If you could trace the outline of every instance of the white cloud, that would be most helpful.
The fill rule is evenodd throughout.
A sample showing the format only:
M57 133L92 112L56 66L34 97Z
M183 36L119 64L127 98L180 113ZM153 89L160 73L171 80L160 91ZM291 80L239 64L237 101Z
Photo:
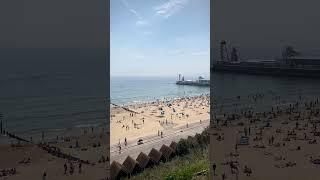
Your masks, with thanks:
M121 0L122 4L133 14L139 19L141 19L139 20L143 19L141 15L134 9L130 7L129 3L125 0Z
M144 20L138 20L136 23L137 26L145 26L150 24L146 21Z
M136 10L132 9L130 9L130 13L131 12L139 19L143 19Z
M176 13L180 10L185 7L185 6L188 1L189 0L169 0L161 5L154 8L154 9L156 12L156 14L164 17L167 18Z
M132 8L130 6L127 0L121 0L121 1L124 6L125 7L135 16L137 16L135 17L139 20L136 23L137 26L144 26L149 25L149 22L144 19L140 14L139 12Z

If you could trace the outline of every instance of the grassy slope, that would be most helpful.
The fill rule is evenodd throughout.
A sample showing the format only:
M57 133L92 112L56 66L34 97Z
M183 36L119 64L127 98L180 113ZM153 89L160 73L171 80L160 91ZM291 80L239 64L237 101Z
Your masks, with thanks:
M189 154L185 155L181 157L177 156L170 161L166 163L162 163L159 165L152 168L147 169L141 173L129 179L133 180L150 179L156 180L158 179L173 180L180 180L203 179L209 179L209 174L199 177L195 177L195 173L205 170L209 170L208 151L208 147L202 150L200 149L195 149Z

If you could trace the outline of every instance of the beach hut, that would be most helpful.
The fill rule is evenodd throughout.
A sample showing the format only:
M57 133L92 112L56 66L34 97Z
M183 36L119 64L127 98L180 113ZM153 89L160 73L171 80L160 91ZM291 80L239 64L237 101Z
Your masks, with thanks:
M126 175L128 174L125 170L121 164L115 161L113 161L110 167L110 179L113 180L118 180L122 177L128 176Z
M133 175L141 171L141 169L137 161L131 157L129 155L125 160L122 165L123 165L123 169L127 172L129 176Z
M155 164L158 164L162 158L162 153L157 150L153 148L152 149L149 153L148 156L149 156L151 161Z
M173 150L168 146L164 145L162 145L160 149L160 153L161 152L163 157L165 161L167 161L171 158L173 154Z
M138 163L141 169L144 169L148 167L152 166L152 161L149 159L151 158L144 153L142 151L138 156L136 160Z
M173 141L172 141L170 145L169 146L173 151L174 155L176 153L177 149L177 143Z

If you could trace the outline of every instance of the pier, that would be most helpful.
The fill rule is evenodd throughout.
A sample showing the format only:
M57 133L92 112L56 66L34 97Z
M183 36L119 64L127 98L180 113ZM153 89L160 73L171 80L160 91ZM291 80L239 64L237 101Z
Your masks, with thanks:
M216 72L237 73L259 75L281 76L308 77L320 77L320 58L301 57L300 55L301 53L296 51L292 46L287 46L283 48L282 53L282 58L278 59L270 60L265 60L261 59L257 60L249 60L251 59L240 60L237 49L234 46L232 49L232 54L227 53L229 52L226 41L221 41L220 46L220 59L216 60L211 68L211 72Z
M179 78L177 82L176 80L176 84L179 85L184 85L199 86L210 86L210 80L207 80L200 76L199 75L198 80L185 80L183 75L181 79L181 74L179 74Z

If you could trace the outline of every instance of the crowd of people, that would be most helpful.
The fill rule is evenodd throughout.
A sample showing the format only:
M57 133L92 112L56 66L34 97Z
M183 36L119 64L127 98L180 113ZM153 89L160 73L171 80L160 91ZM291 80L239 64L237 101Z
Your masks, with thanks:
M5 177L13 175L15 175L17 172L15 168L10 168L12 169L1 169L0 172L0 177Z
M215 114L215 121L212 121L213 136L217 136L216 141L222 141L225 139L223 133L227 129L233 128L236 134L240 133L241 137L252 137L252 145L246 146L249 148L255 148L259 151L264 151L266 156L274 156L276 161L280 161L273 167L280 168L287 168L297 166L298 162L288 160L285 156L280 156L280 159L276 156L276 152L270 153L265 152L275 148L284 148L290 151L303 151L302 141L306 144L317 144L317 138L320 137L320 133L317 127L320 125L320 106L318 98L310 99L303 99L300 95L298 100L294 102L284 104L277 104L270 107L270 111L259 111L252 108L245 110L223 112L223 118L217 118ZM231 161L228 162L231 174L236 174L240 165ZM265 94L261 93L248 96L248 98L256 102L260 99L262 100L265 98ZM250 176L253 174L253 170L247 165L242 166L243 172L246 176ZM221 173L221 179L227 179L227 171L224 166L219 169L223 169ZM212 168L215 175L218 164L214 163ZM320 159L309 161L314 164L320 164ZM236 142L234 150L238 154L238 147ZM279 103L280 103L280 97L278 96L274 99ZM280 153L289 152L287 151L281 151ZM238 100L242 97L238 96Z

